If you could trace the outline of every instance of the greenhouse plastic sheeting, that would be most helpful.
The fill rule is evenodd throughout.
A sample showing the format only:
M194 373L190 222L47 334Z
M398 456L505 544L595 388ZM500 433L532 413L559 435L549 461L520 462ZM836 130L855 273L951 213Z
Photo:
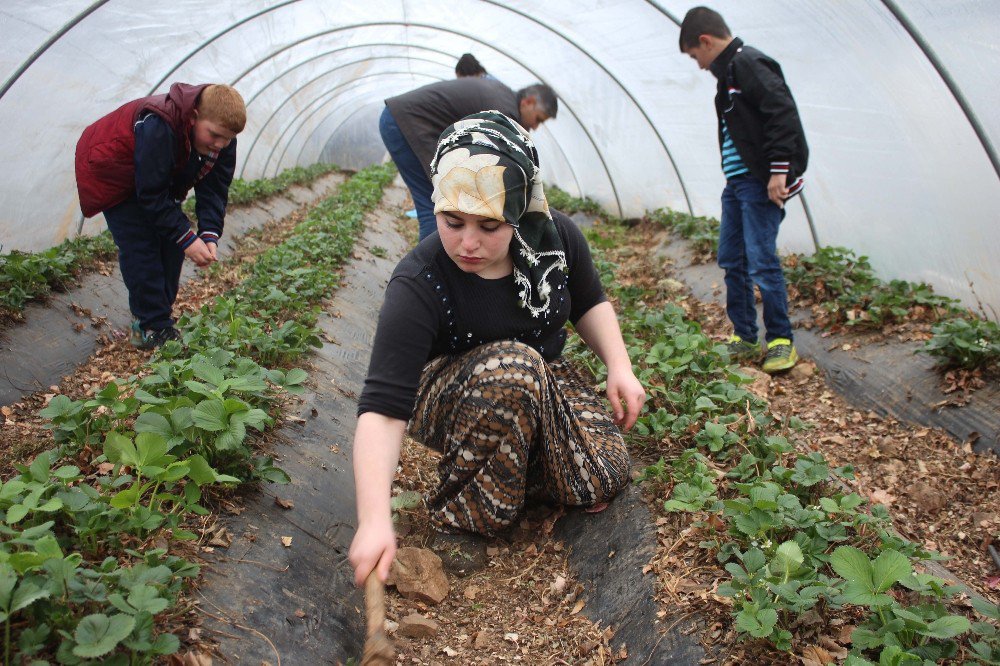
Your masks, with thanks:
M177 0L153 3L137 0L6 0L0 7L0 82L0 154L6 166L0 185L0 241L4 249L40 250L73 236L103 229L103 218L81 219L73 174L74 144L85 126L129 99L165 90L172 81L232 83L248 100L249 122L239 141L237 175L254 179L322 159L353 167L387 159L376 129L383 98L451 76L462 52L473 52L494 76L515 88L542 80L560 95L559 117L534 132L547 179L573 194L593 197L613 212L632 217L662 206L718 217L722 184L712 103L714 79L677 50L678 22L691 5L674 1L578 0L573 2L246 0ZM1000 162L997 158L1000 130L1000 14L996 0L773 0L712 2L739 36L778 59L799 105L812 153L804 197L792 203L779 240L785 251L812 251L816 244L845 246L868 256L882 277L929 281L942 293L1000 308Z

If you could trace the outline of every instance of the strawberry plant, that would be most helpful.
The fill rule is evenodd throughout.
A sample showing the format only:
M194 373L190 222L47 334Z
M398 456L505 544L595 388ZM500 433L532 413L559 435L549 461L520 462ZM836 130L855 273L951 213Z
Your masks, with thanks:
M994 623L980 621L973 623L971 630L973 635L973 639L970 646L979 663L990 664L1000 663L1000 632L997 628L996 623L1000 622L1000 605L994 604L978 599L973 599L972 603L977 612L984 618ZM964 666L972 666L973 662L965 662Z
M228 200L231 205L243 205L284 192L289 186L307 184L326 174L339 169L336 165L318 163L307 167L293 167L283 171L275 177L258 179L246 181L240 178L235 178L230 185ZM184 212L190 215L194 215L196 210L196 196L190 196L183 205Z
M811 256L791 255L785 259L785 277L792 291L807 301L818 304L826 313L828 325L842 323L850 326L877 327L913 316L929 317L934 319L957 312L956 300L935 294L929 285L901 280L895 280L885 283L878 279L866 256L857 257L850 249L838 247L824 247Z
M717 253L719 232L719 221L714 218L695 216L685 213L665 208L660 208L646 215L649 219L671 230L690 242L697 253L713 256Z
M954 318L943 321L932 328L932 337L920 351L938 359L940 364L947 368L989 368L1000 363L1000 326L992 321L974 318Z
M54 289L64 289L78 273L100 260L115 258L117 251L108 232L91 237L82 237L66 241L55 247L36 253L13 251L8 254L0 254L0 314L14 315L20 312L27 302L44 298Z
M914 575L908 558L895 550L883 549L874 560L852 546L841 546L831 555L831 566L845 581L842 590L842 602L870 608L876 612L852 632L853 659L848 662L860 665L870 663L862 657L865 652L878 650L880 663L915 663L935 663L956 654L958 646L953 639L971 629L970 621L963 616L949 614L940 599L958 590L944 586L943 581L926 574ZM914 590L919 597L930 597L928 602L905 606L887 593L896 584Z
M598 215L604 214L602 207L594 201L586 197L578 198L572 196L563 190L553 185L550 185L545 187L545 193L549 206L558 210L568 215L578 212L583 212Z
M792 651L797 627L805 612L822 617L844 606L863 606L867 613L856 633L854 653L848 658L861 665L872 654L883 663L924 663L955 653L958 638L969 630L968 620L945 610L952 591L935 578L912 572L911 560L937 557L893 533L886 508L868 505L858 494L842 492L835 480L852 477L851 467L833 467L819 451L800 452L792 436L808 426L792 419L784 421L769 413L767 403L745 389L750 380L731 366L724 347L711 342L696 323L685 319L683 309L669 304L652 308L645 305L646 294L616 284L614 266L595 248L595 262L609 295L616 299L622 331L636 374L647 388L647 402L634 431L639 445L654 448L659 441L683 442L688 448L672 460L663 459L645 469L639 480L670 491L663 503L664 511L696 513L694 525L706 535L700 545L722 563L731 578L719 585L719 595L731 598L734 627L746 638L765 640L779 650ZM859 266L846 269L820 284L811 276L813 287L871 285L863 257ZM938 308L939 301L911 285L893 284L887 290ZM600 380L604 369L571 338L566 354L592 367ZM878 307L895 308L893 299L872 301ZM837 254L831 251L810 265Z
M209 513L202 503L204 491L218 484L230 485L249 480L288 482L288 476L267 456L255 455L248 433L272 425L280 393L302 393L305 371L264 365L295 359L319 341L315 327L319 303L337 283L336 269L349 253L365 213L377 203L394 173L386 166L360 173L310 215L299 230L310 235L284 244L228 298L204 308L186 334L187 347L174 341L163 346L140 376L113 381L82 401L56 395L43 412L59 448L41 455L0 486L0 621L4 621L4 663L53 660L66 664L148 664L179 649L177 637L155 631L157 616L170 611L186 580L199 575L197 566L157 549L140 552L134 548L152 538L192 539L188 519ZM79 458L94 451L103 453L91 461L97 472L85 475L76 464L55 464L66 454Z

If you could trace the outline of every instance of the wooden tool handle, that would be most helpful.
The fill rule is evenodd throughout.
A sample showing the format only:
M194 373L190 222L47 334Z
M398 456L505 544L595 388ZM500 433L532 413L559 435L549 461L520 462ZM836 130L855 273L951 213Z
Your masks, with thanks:
M384 631L386 609L384 585L373 569L366 579L365 592L365 599L367 623L367 638Z

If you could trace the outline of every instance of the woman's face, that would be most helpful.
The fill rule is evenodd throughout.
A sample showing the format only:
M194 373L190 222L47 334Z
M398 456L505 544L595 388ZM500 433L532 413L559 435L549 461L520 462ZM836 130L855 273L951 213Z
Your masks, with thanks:
M496 279L504 277L512 273L513 266L509 249L514 230L512 226L503 221L476 215L455 211L449 211L436 214L438 232L446 252L461 270L475 274L485 279Z

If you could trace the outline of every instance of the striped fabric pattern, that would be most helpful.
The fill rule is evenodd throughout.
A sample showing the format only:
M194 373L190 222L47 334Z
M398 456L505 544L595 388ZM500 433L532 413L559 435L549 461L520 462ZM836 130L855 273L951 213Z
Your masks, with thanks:
M189 228L185 233L181 235L179 239L177 240L177 244L183 249L185 249L191 245L197 238L197 237L194 231Z
M798 177L795 182L788 187L788 193L785 200L790 199L801 192L804 187L805 182L803 177Z
M722 154L722 170L727 180L736 176L750 172L742 160L737 151L731 137L725 119L722 122L722 132L723 140L721 152Z

